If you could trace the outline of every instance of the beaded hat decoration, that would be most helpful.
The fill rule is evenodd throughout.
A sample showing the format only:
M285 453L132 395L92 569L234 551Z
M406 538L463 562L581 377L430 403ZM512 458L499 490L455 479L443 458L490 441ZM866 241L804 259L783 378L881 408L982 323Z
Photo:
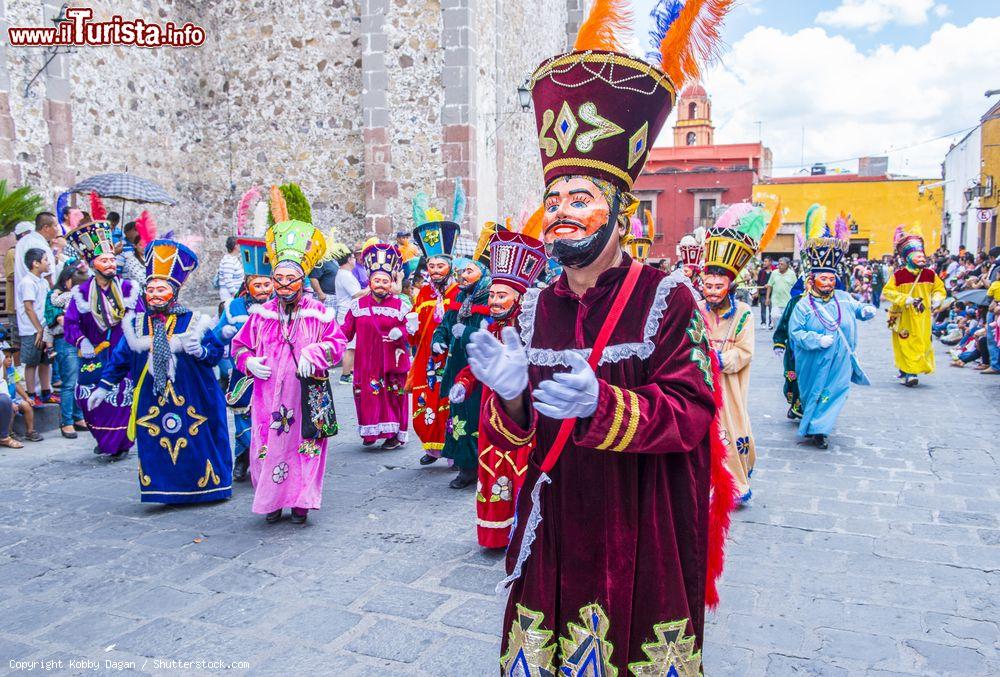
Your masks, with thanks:
M682 237L676 249L677 254L682 264L690 266L700 266L704 250L704 246L706 231L704 227L700 227L692 233Z
M490 266L493 282L507 285L522 293L534 285L546 268L547 260L544 244L536 238L520 233L503 230L495 233L490 242Z
M91 222L77 227L66 234L67 243L80 256L89 262L99 256L106 254L115 254L115 247L110 223L103 221L98 222Z
M198 267L198 259L194 252L186 246L173 240L161 239L151 241L145 252L146 268L146 281L153 279L165 280L177 287L181 287L188 277Z
M705 243L704 268L713 267L722 268L734 280L757 252L767 246L780 226L780 217L769 213L762 207L747 202L729 206L712 227L708 229Z
M299 265L307 277L325 253L326 243L324 236L317 228L310 224L294 220L288 220L276 223L266 231L265 241L272 267L276 268L283 262L291 262Z
M719 26L734 0L689 0L676 13L657 22L651 37L657 48L652 64L625 54L623 44L630 32L631 18L627 0L596 0L578 34L573 51L547 59L536 69L529 82L534 104L544 179L547 186L560 177L576 175L601 178L613 183L619 190L630 191L676 99L676 91L686 80L699 76L699 62L712 58L719 40Z
M374 243L364 249L361 256L363 264L371 276L377 272L387 273L392 278L401 269L402 261L400 252L396 244Z
M414 243L419 247L424 258L449 258L453 256L461 229L460 224L464 219L466 204L467 202L461 178L456 178L451 220L447 220L444 214L435 208L430 207L428 195L421 192L414 196L412 203L414 226L412 233Z
M813 204L807 211L804 224L805 246L803 251L808 263L810 273L827 273L838 274L849 247L849 234L848 217L844 214L839 215L832 233L827 223L827 208L819 204Z

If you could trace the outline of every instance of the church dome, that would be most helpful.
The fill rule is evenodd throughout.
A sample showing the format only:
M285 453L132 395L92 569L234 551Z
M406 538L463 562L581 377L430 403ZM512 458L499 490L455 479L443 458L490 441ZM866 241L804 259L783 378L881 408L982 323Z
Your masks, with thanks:
M707 98L707 93L700 83L695 82L687 85L681 92L681 98L696 98L698 97Z

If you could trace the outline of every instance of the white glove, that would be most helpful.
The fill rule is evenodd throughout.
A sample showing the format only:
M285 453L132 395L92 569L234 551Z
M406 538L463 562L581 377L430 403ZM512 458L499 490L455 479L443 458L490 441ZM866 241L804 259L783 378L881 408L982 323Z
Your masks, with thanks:
M940 307L942 303L940 299L933 299L931 305L932 310L936 310Z
M862 308L861 315L861 320L869 320L875 317L877 313L877 309L872 305L867 305Z
M81 357L85 359L89 359L96 356L96 352L94 346L87 338L83 338L80 343L78 350Z
M87 407L89 411L92 411L98 407L104 402L110 392L102 387L97 387L92 391L87 400Z
M227 324L221 328L221 338L226 341L228 341L233 338L236 334L238 330L234 325Z
M247 359L245 364L246 370L256 378L263 380L268 380L272 371L271 367L265 364L267 357L251 357Z
M187 354L196 358L203 358L207 351L202 345L201 336L194 334L189 334L183 338L183 349Z
M828 334L824 334L819 340L819 344L821 348L826 349L832 346L834 342L834 337Z
M409 335L414 336L419 329L419 315L415 312L410 312L405 315L406 326L406 330Z
M437 342L432 343L432 354L439 355L445 353L449 347L445 343Z
M905 300L905 305L907 306L911 306L915 304L916 302L916 298L912 296L908 296Z
M311 361L304 355L301 355L297 364L297 375L304 378L312 376L315 371L315 367Z
M785 352L785 348L775 347L773 350L773 354L778 358L780 359L784 357Z
M554 419L585 418L591 417L596 411L598 406L599 385L596 375L585 358L577 352L570 352L566 356L572 370L568 373L557 373L553 375L553 380L545 381L533 390L534 406L539 413Z
M461 323L457 323L452 326L452 334L455 338L460 339L464 333L466 326Z
M394 327L388 331L387 337L390 341L394 341L398 340L402 338L403 334L402 330L398 327Z
M466 390L465 386L459 383L455 383L449 391L449 400L453 403L460 403L464 402L466 395Z
M503 399L514 400L524 392L528 385L528 365L527 354L514 327L505 327L502 332L502 343L488 331L480 330L473 334L467 348L469 365L473 373L483 384L492 389Z

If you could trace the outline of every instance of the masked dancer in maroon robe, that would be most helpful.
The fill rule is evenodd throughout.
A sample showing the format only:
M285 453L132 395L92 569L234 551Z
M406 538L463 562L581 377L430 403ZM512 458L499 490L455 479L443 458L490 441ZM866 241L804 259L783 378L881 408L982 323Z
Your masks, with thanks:
M730 3L688 1L663 42L663 65L653 65L621 53L615 37L617 3L597 1L580 31L575 51L546 60L530 78L545 178L543 238L549 254L562 264L565 272L542 292L529 291L523 299L520 334L507 327L499 340L486 330L476 333L469 347L470 365L478 380L494 391L483 400L484 431L491 445L514 450L534 439L507 557L509 596L505 618L501 663L503 675L700 675L705 607L717 602L714 581L721 569L722 543L734 492L718 433L714 362L688 278L639 265L621 249L638 202L630 192L693 61L691 30L713 34Z

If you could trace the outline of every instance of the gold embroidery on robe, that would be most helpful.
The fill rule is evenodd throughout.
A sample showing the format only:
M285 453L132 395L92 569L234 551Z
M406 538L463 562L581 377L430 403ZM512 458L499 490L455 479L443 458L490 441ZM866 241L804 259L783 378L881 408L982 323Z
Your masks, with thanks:
M195 410L193 406L188 406L187 411L188 416L195 420L190 425L188 430L189 436L196 436L198 433L198 428L207 421L207 417L198 414Z
M657 641L643 644L642 649L650 661L629 664L629 671L636 677L699 677L702 673L702 653L696 650L695 637L684 635L689 620L683 620L657 624L653 629Z
M509 632L507 653L501 657L501 669L503 677L555 677L556 673L553 663L557 647L551 642L553 633L543 628L544 614L530 610L518 604L516 608L516 616Z
M185 398L177 394L173 386L173 382L167 379L163 394L159 395L158 402L162 407L166 404L168 396L175 407L181 407L185 402Z
M160 437L160 446L167 450L173 464L176 465L180 451L187 446L187 440L184 438L179 438L173 443L168 437Z
M568 622L569 637L560 638L560 645L562 661L561 673L569 677L581 677L593 675L604 677L617 677L617 669L611 664L612 645L606 638L610 623L605 613L599 604L591 604L582 608L579 613L583 625Z
M206 460L206 464L205 475L197 481L198 488L203 488L207 486L210 479L217 487L221 481L219 477L215 472L210 460Z
M139 479L142 486L148 487L151 483L151 479L149 475L144 474L142 466L140 461L138 465L138 469Z

